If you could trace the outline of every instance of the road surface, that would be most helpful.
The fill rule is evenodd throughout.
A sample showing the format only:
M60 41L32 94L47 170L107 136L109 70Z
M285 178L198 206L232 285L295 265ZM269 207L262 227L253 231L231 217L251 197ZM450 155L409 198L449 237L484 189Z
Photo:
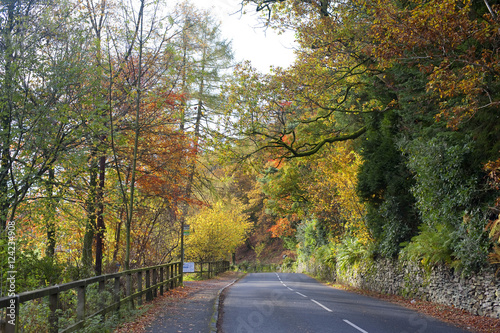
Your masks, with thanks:
M224 300L222 320L222 333L229 333L307 333L324 332L347 333L462 333L467 332L400 306L373 298L335 289L320 283L304 274L286 273L254 273L246 276L231 287L228 291Z

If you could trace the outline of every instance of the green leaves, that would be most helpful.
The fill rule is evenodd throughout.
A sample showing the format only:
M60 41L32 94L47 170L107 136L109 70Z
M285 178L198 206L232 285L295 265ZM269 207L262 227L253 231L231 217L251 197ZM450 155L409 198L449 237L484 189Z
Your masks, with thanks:
M406 142L403 149L408 158L408 167L414 174L415 184L412 188L412 193L416 200L416 204L423 223L421 232L409 243L407 251L421 257L425 264L447 263L457 268L463 268L466 272L479 269L486 261L488 246L487 236L484 230L487 221L483 212L486 208L482 198L483 194L478 181L478 170L474 170L470 158L475 148L471 139L458 133L443 133L433 138L426 140L418 138L410 142Z
M426 140L420 138L406 144L403 149L408 157L408 166L415 175L416 183L411 191L417 200L416 204L422 217L423 222L431 226L438 223L456 226L460 223L463 209L471 204L477 196L477 176L468 169L468 159L473 149L473 143L466 139L455 139L458 135L440 135L436 137Z

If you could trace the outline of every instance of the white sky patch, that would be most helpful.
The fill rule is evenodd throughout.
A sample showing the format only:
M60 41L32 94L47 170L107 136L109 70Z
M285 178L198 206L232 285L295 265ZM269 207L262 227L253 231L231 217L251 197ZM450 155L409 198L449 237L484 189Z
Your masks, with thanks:
M210 9L214 16L218 18L221 22L221 35L225 38L231 40L236 61L250 60L253 66L263 73L268 73L271 66L288 67L295 61L295 55L293 50L296 45L294 35L291 31L280 35L271 28L266 29L262 28L262 24L258 22L258 15L252 7L248 7L246 13L242 15L238 10L242 7L238 0L189 0L192 4L201 9Z

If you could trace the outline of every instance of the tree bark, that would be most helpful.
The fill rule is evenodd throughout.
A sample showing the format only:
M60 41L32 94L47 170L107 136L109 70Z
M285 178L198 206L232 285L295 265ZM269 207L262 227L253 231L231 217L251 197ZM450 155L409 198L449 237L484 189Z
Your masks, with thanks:
M50 166L49 170L49 174L47 184L47 198L48 202L47 207L47 213L45 217L45 225L46 229L47 239L46 255L49 257L54 257L55 253L56 241L56 227L54 219L55 219L55 206L53 194L54 183L55 177L54 168Z
M98 161L96 157L96 149L94 148L91 154L90 160L89 181L88 197L86 203L87 219L83 243L82 256L82 264L86 275L90 272L93 261L93 244L96 227L96 197L98 169Z
M99 159L99 182L97 192L97 212L96 235L96 252L95 269L96 275L102 275L102 265L104 246L105 229L104 214L104 197L105 175L106 157L104 153ZM105 139L101 138L101 142Z

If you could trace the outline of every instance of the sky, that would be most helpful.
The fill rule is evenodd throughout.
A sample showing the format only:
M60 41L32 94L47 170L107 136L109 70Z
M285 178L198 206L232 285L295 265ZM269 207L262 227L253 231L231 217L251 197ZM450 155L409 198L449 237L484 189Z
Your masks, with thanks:
M189 0L192 4L201 9L210 9L214 16L220 19L221 23L221 33L223 37L231 40L236 61L249 60L253 66L263 73L268 73L271 65L276 66L287 67L293 63L295 56L293 52L294 42L294 37L292 32L281 35L279 35L270 28L266 30L259 28L258 15L250 6L245 14L237 13L240 8L240 2L237 0Z

